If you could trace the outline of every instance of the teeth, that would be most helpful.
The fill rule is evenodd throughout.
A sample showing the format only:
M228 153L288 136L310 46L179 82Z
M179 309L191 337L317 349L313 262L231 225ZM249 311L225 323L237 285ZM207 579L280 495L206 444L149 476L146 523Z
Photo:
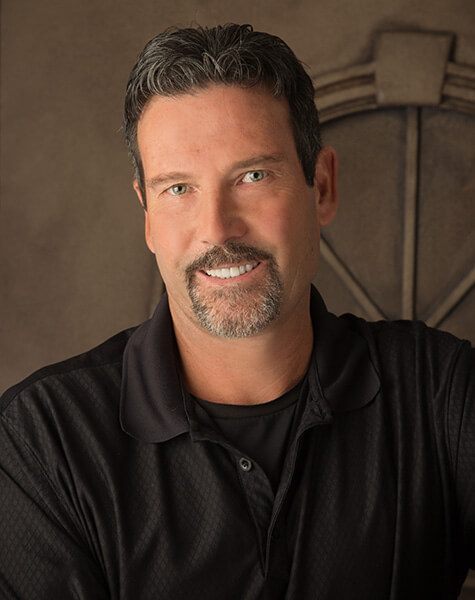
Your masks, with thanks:
M216 269L205 270L206 274L212 277L216 277L222 279L227 279L236 277L252 270L260 263L251 263L253 264L248 264L235 267Z

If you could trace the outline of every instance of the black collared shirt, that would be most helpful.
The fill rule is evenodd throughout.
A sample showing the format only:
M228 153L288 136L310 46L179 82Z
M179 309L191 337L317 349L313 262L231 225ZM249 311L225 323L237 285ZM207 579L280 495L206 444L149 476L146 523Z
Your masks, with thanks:
M123 332L86 354L42 370L7 392L0 402L0 597L8 599L139 599L274 600L285 599L455 599L468 566L475 566L475 385L469 344L416 323L368 323L351 316L336 318L328 312L314 289L311 308L316 342L305 384L303 412L284 461L280 484L275 494L264 471L257 465L248 468L237 449L196 418L195 405L182 386L177 367L176 350L166 296L151 319L135 330Z

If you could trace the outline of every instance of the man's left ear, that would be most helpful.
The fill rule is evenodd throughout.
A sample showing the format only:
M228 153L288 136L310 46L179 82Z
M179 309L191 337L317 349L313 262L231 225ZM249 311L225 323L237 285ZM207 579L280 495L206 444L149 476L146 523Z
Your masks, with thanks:
M314 178L315 190L320 226L326 226L331 222L337 213L338 204L337 183L338 157L334 149L329 146L325 146L318 154Z

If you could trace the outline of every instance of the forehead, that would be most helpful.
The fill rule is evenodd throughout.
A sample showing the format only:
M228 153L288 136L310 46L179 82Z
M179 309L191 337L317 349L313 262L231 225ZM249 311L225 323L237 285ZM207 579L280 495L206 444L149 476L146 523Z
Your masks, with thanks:
M295 149L288 104L285 98L276 98L266 89L260 86L248 88L234 86L213 85L190 93L171 97L155 96L146 105L138 125L137 136L138 145L144 164L155 158L168 156L196 153L219 153L223 155L240 153L244 155L249 153L264 154L286 148L293 153Z

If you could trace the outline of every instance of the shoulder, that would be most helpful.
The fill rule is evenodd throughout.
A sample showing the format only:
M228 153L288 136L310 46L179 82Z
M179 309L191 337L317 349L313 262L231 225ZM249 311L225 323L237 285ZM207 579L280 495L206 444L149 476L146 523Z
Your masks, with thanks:
M23 380L6 390L0 398L0 413L4 413L13 401L28 395L33 395L44 387L50 385L54 386L57 382L78 380L90 376L98 378L109 369L113 371L121 365L124 350L129 338L136 328L135 327L123 331L117 334L93 348L76 356L67 359L44 367L36 371Z
M420 321L393 321L367 322L351 315L342 316L352 330L365 338L371 359L380 379L382 400L393 412L394 419L406 419L413 431L417 424L433 423L437 436L444 440L447 445L454 471L464 440L470 440L471 450L467 450L467 455L474 456L472 440L475 433L475 351L468 340L460 339L449 333L432 328Z
M450 333L433 328L420 321L401 320L369 322L350 314L346 314L341 317L353 331L365 338L373 361L382 367L389 368L399 365L413 365L419 367L436 368L446 371L448 367L458 362L461 354L472 354L473 350L469 341L458 338Z
M63 443L59 438L67 434L71 440L79 441L82 432L85 436L86 430L99 429L117 415L120 399L123 354L128 341L135 328L118 333L93 349L79 355L45 367L35 372L24 380L7 390L0 398L0 424L4 435L13 436L26 442L31 446L40 449L48 438L48 445L55 438L57 443Z
M128 341L135 328L119 333L93 349L67 360L44 367L5 392L0 399L0 469L9 472L12 480L21 481L28 493L37 494L37 490L49 497L50 506L56 506L55 498L67 498L78 485L84 487L88 481L97 481L95 473L100 462L102 471L107 471L108 466L127 443L127 437L120 427L119 414L123 354ZM68 504L61 499L61 504Z
M90 517L90 498L94 504L93 513L109 502L107 483L116 478L118 458L129 440L119 425L119 410L123 352L134 329L129 329L118 334L91 350L67 360L44 367L5 392L0 400L0 495L9 509L9 514L16 515L16 523L31 523L40 531L39 535L51 535L58 539L66 533L67 539L77 547L90 541L84 527ZM13 525L4 525L12 531Z
M438 420L456 425L460 420L467 405L475 405L475 351L468 340L460 339L450 333L431 328L422 322L405 320L369 322L352 315L342 315L341 319L345 321L352 331L365 339L369 356L380 380L382 398L400 409L406 407L409 412L416 410L429 410Z

